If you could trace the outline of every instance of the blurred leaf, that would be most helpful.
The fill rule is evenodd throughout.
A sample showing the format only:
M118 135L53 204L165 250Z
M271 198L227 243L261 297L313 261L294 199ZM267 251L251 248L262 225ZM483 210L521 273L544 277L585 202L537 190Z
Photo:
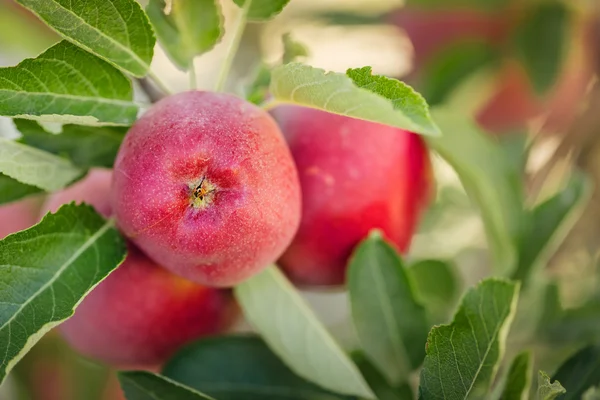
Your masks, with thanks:
M520 284L493 278L484 281L467 291L451 324L434 327L428 337L426 350L427 354L421 374L419 393L419 399L452 399L485 398L495 377L505 349L507 336L516 308Z
M353 398L329 392L295 375L266 345L261 338L253 336L225 336L200 340L182 349L167 363L162 372L167 377L221 400L278 400L285 399L308 400L317 399L322 400L351 399Z
M566 392L558 380L551 383L549 376L543 371L539 371L538 380L537 400L552 400L557 398Z
M35 121L14 119L15 125L22 135L20 142L54 154L66 156L77 166L82 168L101 167L111 168L121 143L128 128L120 127L92 127L76 125L64 125L60 134L55 134L48 132Z
M289 63L273 69L270 90L276 102L291 103L319 109L333 113L385 124L425 135L439 135L440 131L430 117L428 107L424 99L410 87L398 81L384 77L371 75L370 67L348 70L348 76L339 73L329 72L298 63Z
M0 138L0 172L25 184L35 186L50 192L59 190L65 187L83 174L84 171L74 165L69 161L47 152L10 140Z
M410 373L422 364L425 354L425 345L429 327L424 307L416 300L414 291L402 261L396 250L383 239L379 231L372 231L369 236L357 246L349 262L347 280L353 321L365 355L383 372L389 382L394 384L406 381Z
M125 243L115 228L113 220L106 221L89 206L66 205L60 208L56 214L49 214L38 224L31 228L11 235L0 241L0 320L0 341L3 347L0 365L0 381L44 334L71 316L79 303L87 294L94 287L122 262L126 253Z
M250 8L248 12L248 20L253 21L263 21L268 20L274 17L282 11L289 2L291 0L233 0L236 5L243 7L246 1L252 1Z
M0 205L12 202L28 196L34 194L42 192L39 188L22 183L6 175L0 173Z
M333 11L326 11L321 13L317 13L314 17L324 20L327 25L372 25L383 24L389 12L369 15L362 12L361 13L355 12Z
M371 399L373 395L357 368L343 351L291 284L275 266L272 266L235 287L235 294L247 319L261 335L272 350L298 375L332 391L350 395L356 395Z
M550 0L536 3L529 9L529 13L520 23L516 30L514 39L517 53L526 69L536 92L542 94L552 87L559 74L567 42L566 37L570 18L568 6L562 2Z
M600 400L600 389L599 387L595 387L589 389L583 394L582 399L583 400Z
M600 384L600 346L597 345L593 346L587 346L579 351L562 364L552 378L552 380L559 381L566 390L566 394L559 398L563 400L571 400L580 399L587 390Z
M16 0L21 4L31 10L50 26L71 42L94 54L117 67L137 77L143 77L148 71L152 59L155 41L154 35L146 15L139 4L134 0L90 0L82 1L60 0Z
M190 400L211 399L211 398L199 392L160 375L144 371L129 371L127 372L119 372L119 380L124 393L127 400Z
M375 394L378 400L412 400L414 397L411 387L408 383L401 384L399 388L393 388L382 374L365 356L362 352L352 352L352 358L360 370L363 376L366 380Z
M424 305L434 323L444 322L453 310L461 292L461 287L455 266L451 263L438 260L421 260L411 265L407 272L415 288L414 292L419 302Z
M299 58L308 56L309 54L308 49L302 44L292 39L290 33L285 33L282 37L284 47L283 60L283 65L294 61Z
M261 64L258 68L256 72L253 80L249 86L245 88L246 94L246 100L254 104L259 105L263 103L266 99L268 95L269 91L269 86L271 82L271 71L265 64Z
M224 33L223 20L220 3L213 0L173 0L169 15L165 14L165 0L150 0L146 10L159 40L169 57L180 69L185 70L189 69L194 58L210 50L221 40Z
M441 137L429 138L428 144L437 152L454 168L467 192L480 208L487 236L488 243L493 255L497 274L508 275L513 272L517 261L517 241L522 235L527 221L524 220L522 182L520 174L506 154L503 148L481 131L473 121L461 114L460 110L453 110L445 108L434 108L431 114L444 133Z
M522 400L527 399L532 383L532 356L530 352L526 351L517 355L514 359L510 367L502 395L499 399L503 400Z
M485 42L460 41L448 46L438 53L426 65L422 80L422 93L430 105L435 105L444 102L449 94L466 78L479 69L487 66L497 60L497 55L494 48Z
M543 203L534 208L529 219L531 223L530 230L520 241L519 248L518 265L512 276L515 279L525 281L539 266L544 265L553 252L566 236L580 215L583 207L591 195L591 185L583 173L575 172L567 182L567 186L561 191Z
M132 101L133 93L131 82L119 71L107 63L66 41L62 41L49 49L35 59L27 59L14 67L0 68L0 115L32 119L39 119L63 123L73 123L89 125L129 125L136 119L138 108Z

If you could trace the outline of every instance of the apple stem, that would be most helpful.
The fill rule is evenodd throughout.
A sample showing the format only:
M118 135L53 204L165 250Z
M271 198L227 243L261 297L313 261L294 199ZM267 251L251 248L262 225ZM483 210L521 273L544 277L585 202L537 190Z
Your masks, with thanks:
M190 89L192 90L196 90L198 89L197 82L197 78L195 66L193 57L190 63L189 69Z
M161 90L167 95L169 95L174 94L173 93L163 81L151 70L148 70L148 75L160 90Z
M233 29L233 37L230 42L226 52L226 56L222 64L215 88L215 92L223 91L237 51L241 42L242 36L246 26L248 13L252 2L252 0L246 0Z

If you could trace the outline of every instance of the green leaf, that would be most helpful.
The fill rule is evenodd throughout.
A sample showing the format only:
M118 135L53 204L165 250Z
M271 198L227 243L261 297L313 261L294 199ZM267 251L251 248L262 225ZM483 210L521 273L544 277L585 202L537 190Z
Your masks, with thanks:
M531 225L530 229L520 242L520 248L517 268L512 278L524 281L529 278L532 272L545 263L563 240L580 216L584 206L592 193L590 183L583 173L575 172L567 182L567 186L558 193L531 211L530 216Z
M276 102L291 103L319 109L333 113L384 124L422 134L436 136L441 132L430 117L428 107L424 99L410 87L398 81L384 77L371 75L369 67L347 71L349 76L320 69L297 63L291 63L273 68L270 90Z
M432 109L432 115L444 133L442 137L429 138L428 144L454 168L467 192L480 208L489 246L492 252L497 273L507 276L515 270L517 259L517 243L526 228L523 207L523 198L520 174L514 163L510 161L502 147L491 140L489 136L482 132L472 120L463 116L460 111L443 108Z
M261 64L254 73L254 77L249 85L245 89L245 96L246 100L252 103L257 105L261 105L266 99L269 93L269 87L271 80L271 70L265 64Z
M413 400L414 396L409 383L403 383L397 388L392 386L383 375L367 358L362 352L352 352L352 358L360 370L363 376L367 381L376 396L377 400Z
M253 336L224 336L200 340L182 349L167 363L162 372L167 377L221 400L280 400L284 399L305 400L317 399L321 400L352 399L352 398L327 391L295 375L267 346L261 338Z
M233 0L236 5L240 7L244 7L245 1L252 1L248 14L247 18L251 21L263 21L268 20L274 17L281 12L290 0Z
M275 266L272 266L235 287L235 294L247 319L261 335L272 350L298 375L334 392L351 395L356 395L371 399L373 395L357 368L343 351L291 284Z
M444 322L453 310L461 292L461 284L455 266L451 263L439 260L422 260L415 263L408 268L407 272L415 288L414 292L419 302L424 305L434 323Z
M41 192L39 188L22 183L6 175L0 173L0 205L3 204L12 202L28 196L34 194Z
M510 367L502 395L499 399L504 400L526 400L528 397L532 382L532 360L531 353L526 350L515 357Z
M147 74L152 59L155 41L154 35L146 15L139 4L133 0L89 0L83 1L61 0L16 0L21 4L31 10L46 23L68 40L119 68L137 77L141 77Z
M27 59L14 67L0 68L0 115L65 123L75 123L89 125L130 125L137 117L138 107L132 102L133 94L131 82L120 72L108 64L68 42L62 41L47 50L35 59Z
M527 71L534 88L540 95L552 87L559 74L567 43L566 39L568 26L570 21L570 13L567 5L559 1L550 0L538 3L531 7L527 16L520 21L520 25L516 28L514 40L518 55Z
M160 375L144 371L130 371L126 372L119 372L118 377L127 400L190 400L213 399L197 391L165 377Z
M381 370L392 384L406 381L411 371L415 370L423 361L425 354L425 345L429 327L424 307L416 300L413 287L402 261L396 250L383 239L379 231L373 231L368 238L359 244L349 262L347 282L354 324L361 344L366 356Z
M185 70L189 69L194 58L210 50L221 40L224 33L223 18L220 7L220 3L213 0L171 0L172 4L169 13L165 13L166 0L150 0L146 10L161 44L170 58L180 69Z
M101 167L111 168L112 167L121 143L128 128L120 127L92 127L77 125L64 125L60 134L55 134L48 132L35 121L15 119L15 125L22 135L20 142L57 155L65 156L77 166L82 168Z
M479 41L459 41L446 47L431 60L427 64L423 74L421 90L430 105L435 105L444 102L449 94L466 78L474 72L491 64L497 59L495 49L485 42Z
M490 277L471 289L464 296L452 323L435 327L431 330L427 341L426 356L421 375L419 394L419 399L460 399L485 398L495 377L504 352L508 331L516 310L519 288L519 284Z
M33 148L11 140L0 138L0 172L25 184L35 186L50 192L59 190L65 187L83 174L83 170L75 166L69 161L50 153Z
M555 381L551 383L549 376L543 371L539 371L538 380L537 400L553 400L566 393L566 390L562 386L559 381Z
M113 220L106 221L87 205L76 206L71 204L60 208L56 214L49 214L38 224L31 228L11 235L0 241L0 336L0 342L4 348L0 352L0 381L44 334L71 316L79 302L104 278L123 261L126 253L125 242L115 228Z
M567 393L560 397L561 400L572 400L581 399L583 395L587 390L600 384L600 346L596 345L591 345L582 349L572 356L562 364L552 378L552 380L560 381Z
M284 64L292 62L299 58L308 56L309 54L308 49L302 44L292 39L290 33L285 33L282 37L284 51L282 60Z

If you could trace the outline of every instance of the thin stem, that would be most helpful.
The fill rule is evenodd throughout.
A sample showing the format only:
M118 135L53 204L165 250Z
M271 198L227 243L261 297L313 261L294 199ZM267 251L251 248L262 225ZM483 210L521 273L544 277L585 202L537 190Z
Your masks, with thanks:
M197 80L196 70L195 68L194 59L192 59L190 63L189 69L190 89L191 90L196 90L198 89Z
M248 13L252 2L252 0L246 0L233 29L234 29L234 35L227 48L226 57L222 64L215 88L215 91L223 91L237 51L241 42L242 36L246 26Z
M159 88L166 94L171 96L172 92L164 82L151 70L149 70L148 75L151 78L158 88Z

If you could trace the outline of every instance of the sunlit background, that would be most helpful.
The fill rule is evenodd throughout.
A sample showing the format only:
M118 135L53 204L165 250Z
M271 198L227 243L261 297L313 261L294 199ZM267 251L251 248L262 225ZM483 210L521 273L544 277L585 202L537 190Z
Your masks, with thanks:
M561 187L573 167L586 171L596 187L600 187L600 92L593 74L600 71L600 2L592 0L568 1L570 13L558 42L550 37L540 47L560 47L557 71L547 82L541 82L520 60L515 35L533 0L509 0L503 12L471 7L472 2L461 0L417 0L407 2L392 0L291 0L290 5L270 23L248 25L228 88L234 91L249 78L262 60L270 64L278 63L282 51L281 35L288 32L311 51L303 62L328 70L344 72L347 68L370 65L374 72L407 81L423 93L430 103L447 104L459 112L472 115L494 140L501 142L513 156L515 163L523 162L525 152L529 154L524 167L527 198L533 204L540 202ZM456 174L439 157L434 157L436 197L425 218L408 255L410 259L439 258L455 261L465 287L492 273L482 221L479 212L466 195ZM117 400L122 398L113 372L79 357L64 344L56 332L51 332L20 363L0 390L0 400ZM600 199L595 189L592 198L575 224L574 229L547 266L549 275L557 277L564 307L574 307L600 297L598 254L600 246ZM33 16L10 0L0 0L0 66L14 65L24 58L35 56L57 41L58 37ZM354 342L354 335L348 323L347 299L342 292L306 292L306 297L333 332L349 348ZM210 90L216 78L230 38L226 33L222 42L211 52L198 58L195 63L200 88ZM176 92L189 89L189 76L178 70L157 45L152 69ZM223 0L226 28L232 24L238 11L231 1ZM0 119L0 136L17 135L9 119ZM586 332L600 332L600 319L586 321ZM554 356L560 358L570 349L557 348ZM248 329L243 320L236 329L242 331ZM536 91L536 85L545 85L544 91Z

